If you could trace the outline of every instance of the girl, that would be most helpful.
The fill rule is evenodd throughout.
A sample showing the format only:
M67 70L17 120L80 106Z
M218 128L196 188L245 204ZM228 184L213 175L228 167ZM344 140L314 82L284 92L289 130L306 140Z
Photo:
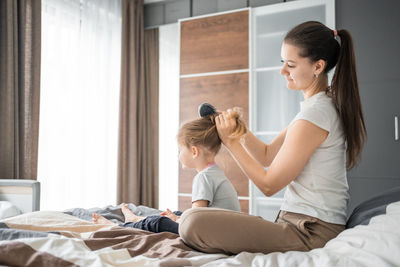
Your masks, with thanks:
M244 172L266 196L271 196L287 186L282 207L275 223L264 220L260 217L239 213L214 209L205 210L199 209L185 211L182 216L179 231L185 243L203 252L235 254L243 251L268 253L277 251L282 252L292 250L305 251L324 246L326 242L335 237L343 230L346 222L346 210L349 197L346 170L356 165L366 138L366 131L360 101L352 39L347 30L331 30L321 23L311 21L300 24L288 32L282 44L281 53L283 65L280 73L287 78L287 87L292 90L301 90L304 96L300 111L290 124L268 145L264 144L251 133L247 133L243 143L229 137L237 123L230 117L231 110L224 112L215 119L219 135L224 144L230 151ZM330 88L328 84L328 72L336 66Z
M240 211L240 207L236 191L221 169L215 163L215 157L221 146L221 140L218 135L215 123L215 119L218 114L213 111L210 115L188 122L181 127L177 136L179 149L179 159L183 168L196 169L198 173L194 178L192 186L192 208L199 207L213 207L236 211ZM125 217L125 223L120 226L137 228L154 232L164 232L166 231L178 234L179 212L174 213L169 210L158 215L143 217L135 215L127 206L126 204L122 204L121 209ZM231 134L231 138L240 139L246 132L246 128L239 116L239 112L232 112L233 119L237 122ZM101 224L114 224L98 214L93 214L93 222Z

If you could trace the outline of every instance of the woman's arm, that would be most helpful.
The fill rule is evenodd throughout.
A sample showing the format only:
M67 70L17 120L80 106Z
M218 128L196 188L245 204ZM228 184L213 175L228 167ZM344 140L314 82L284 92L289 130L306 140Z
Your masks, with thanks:
M279 191L297 177L304 167L315 150L328 136L328 132L310 122L303 120L296 121L288 131L282 145L267 171L264 168L258 161L251 157L240 143L239 140L229 139L229 135L232 130L233 119L228 116L226 112L217 117L216 122L217 128L221 138L225 145L229 150L243 171L256 185L265 195L270 196Z
M248 153L259 162L262 166L266 167L270 166L270 165L278 152L284 141L287 131L286 127L282 132L277 135L271 143L267 145L257 138L252 132L248 131L243 140L243 145Z

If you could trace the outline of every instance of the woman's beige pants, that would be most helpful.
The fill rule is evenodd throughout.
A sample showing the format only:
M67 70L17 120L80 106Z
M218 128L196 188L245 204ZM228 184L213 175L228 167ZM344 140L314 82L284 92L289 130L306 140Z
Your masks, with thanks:
M283 252L292 250L299 251L306 251L324 246L326 242L335 237L345 228L344 225L327 223L316 218L302 214L280 211L275 223L263 219L262 217L249 215L245 213L213 208L195 208L185 211L181 216L179 228L179 233L185 243L193 248L203 252L214 253L237 254L244 251L249 252L259 252L263 253L278 252Z

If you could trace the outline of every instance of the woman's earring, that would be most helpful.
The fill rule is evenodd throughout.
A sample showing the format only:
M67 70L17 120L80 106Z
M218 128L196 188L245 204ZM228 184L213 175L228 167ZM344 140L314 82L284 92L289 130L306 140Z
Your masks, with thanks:
M315 74L315 77L318 78L318 74Z

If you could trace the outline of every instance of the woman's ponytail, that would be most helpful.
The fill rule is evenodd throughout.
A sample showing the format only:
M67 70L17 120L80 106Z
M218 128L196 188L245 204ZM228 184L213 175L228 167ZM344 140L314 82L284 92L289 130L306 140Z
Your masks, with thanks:
M347 168L350 169L354 167L358 163L363 146L366 141L366 129L364 120L359 92L353 43L351 36L347 30L338 30L337 33L340 38L340 49L339 56L331 85L331 90L338 112L343 124L343 129L346 137L347 145Z

